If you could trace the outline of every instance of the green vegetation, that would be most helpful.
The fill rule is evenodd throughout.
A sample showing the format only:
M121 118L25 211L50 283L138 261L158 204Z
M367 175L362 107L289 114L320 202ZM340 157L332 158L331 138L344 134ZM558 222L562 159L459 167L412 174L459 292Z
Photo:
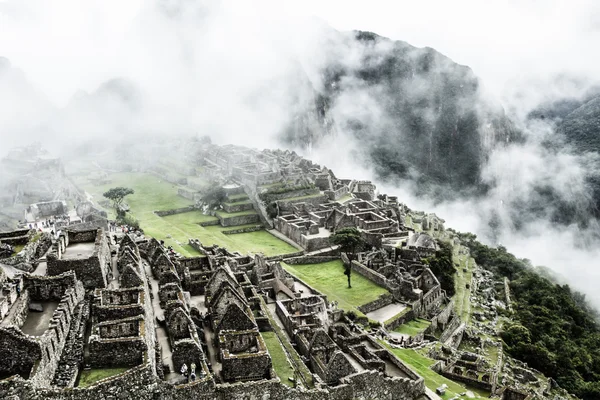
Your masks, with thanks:
M408 312L412 310L412 308L408 306L401 311L397 314L385 321L384 324L385 325L387 326L391 324L395 321L407 314Z
M20 245L17 245L13 246L13 253L10 257L15 256L20 252L21 252L26 245L24 244Z
M411 336L415 336L425 331L429 327L431 323L429 321L422 319L418 318L401 325L394 329L394 332L405 334Z
M583 399L600 398L600 328L597 322L598 316L586 303L585 296L570 289L568 285L559 285L537 274L528 261L518 259L503 247L491 248L478 242L474 234L459 234L478 264L502 277L507 277L512 280L510 285L514 311L513 323L505 324L501 333L506 349L509 354L557 381L560 386Z
M354 254L364 246L364 242L360 233L357 228L351 227L353 228L344 228L336 231L329 239L332 244L340 246L340 250L346 253L350 262L345 268L344 273L347 277L348 283L348 288L351 288L351 264L354 259Z
M134 190L130 188L126 187L114 187L103 193L103 197L104 197L112 201L114 209L118 210L124 200L125 196L129 195L134 194Z
M387 290L364 277L358 274L354 275L352 288L347 288L345 284L344 267L341 260L336 260L324 263L297 265L290 265L282 263L283 267L292 274L324 294L328 296L329 301L338 301L340 308L349 311L355 311L357 315L364 315L356 308L359 306L374 300L378 298L381 294L387 293Z
M439 281L442 289L445 290L448 296L453 296L455 292L454 281L454 277L455 269L453 261L453 255L452 246L450 243L438 240L437 243L439 248L434 255L423 260L424 263L428 265Z
M296 191L306 190L315 188L315 185L285 186L279 182L275 184L262 186L264 187L268 187L268 190L265 192L260 194L259 197L265 204L267 204L279 199L280 197L279 195Z
M314 387L314 384L311 372L301 359L299 355L287 338L287 337L280 326L274 318L268 308L263 298L259 296L259 302L261 303L261 307L264 311L273 329L274 334L279 338L280 342L288 355L289 356L293 366L297 369L301 380L309 389Z
M185 243L191 238L196 238L206 245L211 245L216 244L227 248L232 251L237 251L244 253L249 251L256 252L262 252L267 256L298 252L296 248L263 230L252 232L229 235L223 234L224 231L253 226L256 224L238 226L222 227L218 225L201 227L199 222L216 221L215 217L205 215L198 211L182 213L163 217L161 226L154 226L158 229L155 234L158 238L164 237L166 232L170 233L173 238Z
M352 199L353 198L352 194L347 194L337 200L338 202L343 204Z
M131 368L101 368L97 369L84 370L82 371L79 380L78 387L85 387L89 386L98 381L112 376L120 374L130 369Z
M201 199L203 203L207 205L210 209L214 209L219 206L226 200L226 194L225 189L216 182L211 182L205 189Z
M273 368L283 384L293 387L293 383L287 377L294 377L294 370L291 365L284 350L283 349L279 340L274 332L262 332L261 334L271 356Z
M198 211L162 217L158 216L153 212L185 207L191 205L191 201L177 195L177 186L167 182L153 175L137 173L119 173L110 176L112 183L96 186L89 183L80 183L97 201L102 198L102 193L116 185L130 187L136 192L128 197L129 213L135 217L146 234L163 240L184 256L192 256L200 254L187 244L189 238L197 238L204 244L209 245L216 244L227 247L230 251L239 251L244 254L249 251L262 252L269 256L288 253L298 251L294 247L265 231L260 231L231 235L223 235L222 230L226 229L219 226L200 227L198 223L218 219L214 217L205 215ZM114 211L110 208L111 217L115 216Z
M395 355L407 364L417 373L424 378L426 387L434 391L443 384L448 385L445 395L440 397L446 400L460 395L468 390L474 392L476 398L486 398L490 396L487 393L473 388L468 388L462 384L450 380L437 373L429 368L436 362L412 349L397 348L393 348L386 343L382 341L380 343L389 349Z

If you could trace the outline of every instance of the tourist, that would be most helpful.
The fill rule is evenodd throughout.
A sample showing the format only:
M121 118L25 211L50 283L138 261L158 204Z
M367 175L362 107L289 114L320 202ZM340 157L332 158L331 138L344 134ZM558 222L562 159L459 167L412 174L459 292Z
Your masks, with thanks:
M191 363L191 373L190 375L191 381L195 381L196 375L196 371L195 373L196 368L196 364L195 363Z
M187 377L187 373L188 369L187 364L183 363L182 367L181 368L181 373L182 375Z

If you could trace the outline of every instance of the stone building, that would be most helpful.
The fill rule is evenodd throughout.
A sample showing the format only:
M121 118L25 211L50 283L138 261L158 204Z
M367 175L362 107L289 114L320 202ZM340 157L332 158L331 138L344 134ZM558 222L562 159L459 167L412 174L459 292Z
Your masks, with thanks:
M112 278L112 269L110 263L111 255L107 237L103 228L84 231L72 231L67 229L60 235L58 239L53 245L51 250L47 255L47 275L58 275L67 271L74 271L77 277L84 285L87 289L100 288L106 287Z

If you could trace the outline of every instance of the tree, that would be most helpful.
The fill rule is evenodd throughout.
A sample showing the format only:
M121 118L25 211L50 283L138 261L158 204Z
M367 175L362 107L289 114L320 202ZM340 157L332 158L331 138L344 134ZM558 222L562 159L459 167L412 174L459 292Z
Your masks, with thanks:
M108 190L107 192L103 193L103 196L113 202L113 206L119 213L119 209L126 195L134 194L134 190L130 188L122 187L116 187Z
M431 271L435 274L439 281L442 289L446 291L446 293L449 297L454 295L455 292L454 281L455 268L453 262L452 247L450 243L438 240L439 251L438 249L434 255L422 260L425 264L429 265Z
M348 281L348 288L351 288L351 266L356 252L360 250L364 245L364 242L358 229L353 227L351 228L344 228L337 231L330 237L330 241L335 245L339 245L341 251L347 254L349 261L348 265L345 265L345 269L344 274L347 275Z
M221 205L227 198L227 194L224 188L216 182L211 182L208 188L204 192L202 196L202 202L208 205L209 209L215 209Z

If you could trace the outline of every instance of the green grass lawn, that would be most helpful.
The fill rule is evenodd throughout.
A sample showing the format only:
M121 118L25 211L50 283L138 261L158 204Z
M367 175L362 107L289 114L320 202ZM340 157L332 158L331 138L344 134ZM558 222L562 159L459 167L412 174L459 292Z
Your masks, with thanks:
M417 319L410 321L395 328L393 331L411 336L415 336L423 332L432 324L428 321L423 319L417 318Z
M229 235L222 233L226 231L256 225L256 224L226 227L218 225L202 227L199 222L215 220L215 217L207 216L198 211L194 211L162 217L160 223L156 222L147 233L158 238L164 238L168 232L175 239L182 243L187 243L189 238L198 238L204 246L216 244L226 248L231 251L238 251L243 254L249 252L261 252L268 256L297 252L296 248L263 230L252 232Z
M10 256L15 256L20 252L21 252L26 245L27 244L23 244L21 245L17 245L13 246L13 254Z
M98 381L124 372L131 368L102 368L98 369L82 370L79 380L78 387L85 387L89 386Z
M308 284L327 296L329 301L339 301L339 307L345 310L352 310L361 314L357 309L357 307L374 300L382 294L389 292L384 288L379 286L366 278L355 272L351 276L351 282L352 288L347 288L347 278L344 274L344 268L341 260L336 260L317 264L294 265L282 264L286 270Z
M274 332L262 332L261 334L271 356L273 368L283 384L293 387L293 383L287 377L294 377L294 370L289 362L285 352L283 349L279 340Z
M177 195L178 187L151 174L133 173L119 173L110 176L111 183L97 186L83 182L78 182L87 192L91 194L96 202L103 200L102 194L112 187L121 186L133 188L135 193L126 197L126 201L130 206L132 215L139 220L140 224L146 235L161 239L184 256L194 256L200 254L187 244L189 238L196 238L206 245L218 244L232 251L238 251L244 254L249 251L256 252L262 252L267 256L296 252L296 248L265 231L260 231L231 235L223 235L222 230L237 228L233 227L223 228L219 226L202 227L197 224L205 221L216 220L216 217L208 216L196 211L163 217L156 216L153 211L161 211L183 207L191 205L191 201Z
M477 398L488 398L489 394L480 390L469 388L461 384L448 379L430 369L430 366L434 364L434 360L422 355L413 349L407 349L393 348L383 341L379 342L386 347L399 358L411 367L417 373L424 378L426 387L433 391L445 383L448 387L444 396L440 396L444 399L449 399L469 390L473 392Z

